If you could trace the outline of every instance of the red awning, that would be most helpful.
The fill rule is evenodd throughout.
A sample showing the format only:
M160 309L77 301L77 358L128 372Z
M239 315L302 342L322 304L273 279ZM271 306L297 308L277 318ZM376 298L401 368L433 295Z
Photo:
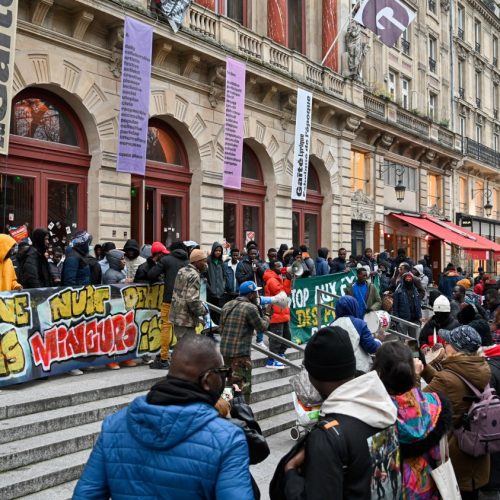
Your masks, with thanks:
M496 258L500 256L500 246L494 242L478 235L447 221L442 221L428 215L424 214L420 216L411 216L391 213L391 215L439 239L441 239L447 243L456 245L463 249L472 258L482 260L487 260L493 256L493 252L497 252Z

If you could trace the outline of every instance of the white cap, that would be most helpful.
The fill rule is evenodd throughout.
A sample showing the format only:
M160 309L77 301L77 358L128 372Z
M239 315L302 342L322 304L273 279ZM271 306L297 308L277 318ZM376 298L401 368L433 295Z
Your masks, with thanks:
M441 295L435 299L433 306L433 311L436 312L451 312L451 308L450 303L446 296L442 295Z

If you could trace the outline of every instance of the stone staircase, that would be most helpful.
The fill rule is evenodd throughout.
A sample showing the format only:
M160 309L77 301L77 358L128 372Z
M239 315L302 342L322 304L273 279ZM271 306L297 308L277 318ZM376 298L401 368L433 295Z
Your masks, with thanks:
M63 500L71 498L75 484L82 471L99 433L104 418L129 404L134 398L144 393L156 382L163 378L165 372L149 369L146 365L114 371L96 369L78 377L63 375L44 381L34 381L27 384L5 388L0 391L0 499L5 500L16 498ZM296 371L291 368L272 370L265 368L266 356L253 351L253 384L252 407L265 435L269 436L291 427L295 420L289 378ZM290 349L288 357L300 366L302 354Z

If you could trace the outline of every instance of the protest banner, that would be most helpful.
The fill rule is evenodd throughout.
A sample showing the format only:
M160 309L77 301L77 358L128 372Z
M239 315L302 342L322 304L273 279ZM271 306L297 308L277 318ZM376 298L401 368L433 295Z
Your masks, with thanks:
M34 289L25 291L0 293L0 387L23 382L41 377L55 375L72 370L104 365L111 362L119 362L158 352L160 347L160 310L163 299L163 284L135 284L126 286L114 285Z
M345 291L348 285L356 281L357 274L355 270L350 270L345 272L306 278L308 279L296 279L292 287L290 311L291 315L290 328L292 341L298 344L306 343L312 335L321 327L329 325L335 318L334 311L326 308L322 308L321 323L318 327L317 290L321 290L340 296L345 295ZM321 304L326 306L335 307L336 299L326 295L322 295ZM379 289L379 277L375 275L374 285Z

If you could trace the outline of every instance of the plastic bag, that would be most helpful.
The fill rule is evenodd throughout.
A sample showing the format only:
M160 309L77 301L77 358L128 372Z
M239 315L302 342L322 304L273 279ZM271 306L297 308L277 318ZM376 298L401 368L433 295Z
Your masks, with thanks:
M312 385L307 372L302 365L299 373L290 378L290 383L298 399L307 407L318 406L322 404L323 400L319 393L317 391Z
M299 401L295 392L292 393L292 394L297 423L302 426L308 426L318 422L320 414L320 405L310 406L312 407L306 406Z

